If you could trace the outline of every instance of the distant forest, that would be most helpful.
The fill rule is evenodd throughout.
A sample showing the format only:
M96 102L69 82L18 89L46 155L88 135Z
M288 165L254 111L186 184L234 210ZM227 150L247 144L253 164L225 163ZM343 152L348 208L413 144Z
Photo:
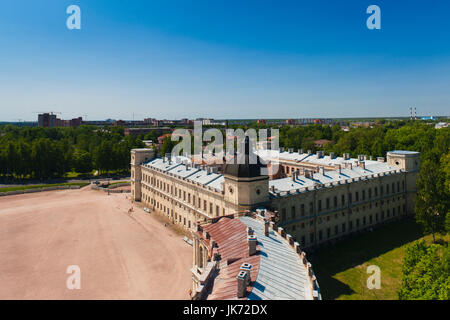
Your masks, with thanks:
M81 126L77 128L58 128L18 127L7 125L0 127L0 175L5 179L22 179L26 178L37 179L44 179L58 177L63 177L70 172L91 174L93 170L97 170L101 173L112 172L129 172L130 154L131 149L145 146L139 137L131 136L124 137L124 131L122 127L112 127L107 130L91 126Z
M127 172L129 168L129 153L132 148L144 147L142 140L156 140L157 136L124 136L124 127L114 126L106 128L91 126L81 126L77 128L56 128L18 127L10 125L0 126L0 176L18 179L28 178L41 179L65 176L68 172L89 173L97 169L99 173L114 172ZM340 126L317 125L295 126L281 126L276 128L280 130L280 147L317 151L314 141L324 139L333 141L323 147L326 153L333 152L338 155L349 153L354 157L360 154L376 156L385 156L387 151L399 149L419 151L423 160L429 159L435 163L439 163L442 156L448 153L450 138L450 128L435 129L433 124L420 121L400 121L374 123L374 128L351 128L348 132L341 130ZM163 153L170 151L176 143L168 138L161 149ZM231 125L232 128L255 129L268 127L255 123L245 126Z

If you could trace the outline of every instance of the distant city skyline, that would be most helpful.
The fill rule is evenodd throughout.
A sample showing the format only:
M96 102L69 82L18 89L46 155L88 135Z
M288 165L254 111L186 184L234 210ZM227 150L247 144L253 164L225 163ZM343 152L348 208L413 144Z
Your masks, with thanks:
M301 1L266 2L262 1L213 1L199 0L192 3L181 1L81 1L71 0L23 1L3 0L0 12L0 121L37 120L37 112L58 111L64 120L87 115L88 120L120 119L127 120L149 118L165 119L198 118L231 119L249 119L395 117L409 117L409 107L416 107L418 116L447 116L450 109L450 22L447 16L450 6L447 1L436 1L430 6L421 1L323 1L319 4ZM73 3L81 8L82 30L68 30L66 26L66 8ZM376 3L381 9L381 30L368 30L366 26L366 7Z

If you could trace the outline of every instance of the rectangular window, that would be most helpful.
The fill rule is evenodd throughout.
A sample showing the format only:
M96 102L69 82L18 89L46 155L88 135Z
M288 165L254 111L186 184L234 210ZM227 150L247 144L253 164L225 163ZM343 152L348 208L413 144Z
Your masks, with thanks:
M330 207L330 200L328 197L326 200L326 209L328 210Z
M301 204L301 215L304 216L305 214L305 208L304 204Z
M296 215L296 213L295 206L292 206L291 211L291 218L294 219L295 219Z
M334 228L334 232L336 236L338 233L338 227L337 224Z

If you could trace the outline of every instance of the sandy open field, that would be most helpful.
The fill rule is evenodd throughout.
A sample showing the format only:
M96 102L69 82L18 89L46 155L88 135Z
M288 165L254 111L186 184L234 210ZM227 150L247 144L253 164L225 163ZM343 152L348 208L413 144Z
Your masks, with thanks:
M130 216L127 212L131 205L128 194L110 194L85 188L80 190L70 190L38 193L34 194L0 197L0 299L189 299L188 291L191 286L192 247L182 241L181 237L168 229L159 221L135 206L134 213ZM78 265L81 271L81 290L69 290L65 284L69 276L66 272L69 265Z

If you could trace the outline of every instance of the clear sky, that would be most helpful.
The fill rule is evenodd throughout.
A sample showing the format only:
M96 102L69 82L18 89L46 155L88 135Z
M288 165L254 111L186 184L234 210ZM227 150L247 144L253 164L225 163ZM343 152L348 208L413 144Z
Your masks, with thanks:
M450 1L363 0L256 1L214 0L126 0L2 0L0 7L0 121L36 120L39 111L59 111L63 119L87 114L88 120L101 119L139 119L149 117L173 119L202 117L225 118L271 118L408 116L410 106L416 106L419 115L450 115ZM71 3L81 7L81 30L68 30L66 26L66 9ZM366 27L367 7L376 3L381 9L381 30L370 30Z

